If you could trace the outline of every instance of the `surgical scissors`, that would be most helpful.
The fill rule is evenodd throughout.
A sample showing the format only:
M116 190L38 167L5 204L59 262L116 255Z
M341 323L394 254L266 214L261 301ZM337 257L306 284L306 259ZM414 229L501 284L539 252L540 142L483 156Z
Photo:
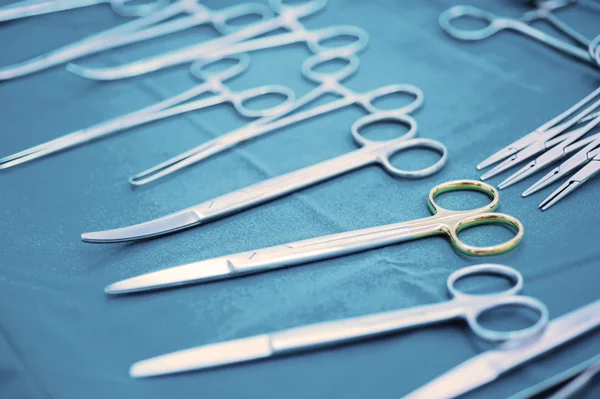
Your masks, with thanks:
M541 336L537 339L514 348L502 348L488 351L478 355L449 371L404 398L406 399L435 398L454 398L495 380L501 375L535 358L584 334L600 325L600 299L551 321Z
M451 299L445 302L327 322L317 323L256 336L188 349L137 362L130 369L130 376L135 377L148 377L209 368L317 349L372 338L391 333L457 319L466 321L472 332L479 338L493 342L516 343L540 334L548 323L548 310L542 302L534 298L518 295L523 285L523 277L519 272L506 266L491 264L483 264L463 268L449 275L446 285ZM518 330L510 331L492 330L482 325L478 319L480 315L491 310L509 306L516 306L526 308L537 313L539 317L534 325ZM483 274L487 274L510 279L515 285L508 289L500 292L481 294L465 293L457 288L456 282L460 279Z
M227 35L210 41L215 45L223 46L232 44L240 40L239 27L233 26L231 22L245 16L258 16L262 21L271 14L270 9L261 4L248 3L214 11L205 7L196 0L178 0L164 8L149 15L93 35L31 59L13 65L0 68L0 80L6 80L20 77L35 73L79 58L104 51L182 31L197 26L210 23L222 34Z
M390 175L406 178L421 178L434 174L442 168L446 161L446 149L441 143L426 139L414 139L417 132L416 121L407 115L391 113L381 113L363 116L352 125L351 132L353 139L362 148L323 162L258 183L164 217L124 228L83 234L81 238L84 242L101 243L109 243L136 240L162 235L218 219L321 182L372 164L380 164ZM390 163L390 158L394 155L415 148L426 148L440 153L441 157L435 164L417 171L404 170L397 168ZM388 122L409 127L409 131L395 139L380 142L367 139L358 132L366 127L381 122Z
M207 57L218 57L237 53L254 51L304 42L313 53L321 53L329 55L346 55L358 53L365 48L368 42L368 34L362 29L355 26L338 26L315 30L308 30L299 22L299 18L312 14L325 6L326 0L313 0L305 4L293 5L284 4L281 0L270 0L269 4L278 15L274 18L253 25L235 33L252 37L274 32L282 28L289 30L289 32L243 41L233 45L218 46L215 41L210 41L161 54L120 66L107 68L88 68L72 64L68 65L67 69L71 72L86 78L98 80L113 80L134 77ZM325 43L336 38L352 38L352 42L341 44L333 43L329 45Z
M433 215L427 218L330 235L201 261L145 274L114 283L105 288L106 294L123 294L228 279L317 261L440 234L447 235L456 249L465 254L473 256L485 256L503 253L511 250L519 244L523 235L523 226L518 220L508 215L493 212L499 204L498 192L492 187L482 182L466 180L459 180L444 183L434 187L429 193L428 204ZM460 240L457 233L471 226L491 223L504 224L517 230L515 236L503 243L485 247L477 247L466 244ZM435 201L435 197L442 193L455 190L466 191L478 191L487 194L491 199L490 203L480 208L464 211L455 211L442 208Z
M590 359L538 384L510 397L509 399L564 399L571 398L592 380L595 376L600 374L600 354Z
M572 4L573 0L556 0L549 2L544 2L539 8L524 13L519 19L503 18L475 7L462 5L452 7L442 13L439 18L440 25L445 32L455 39L470 41L476 41L486 39L503 30L511 30L532 38L550 47L598 67L600 63L594 56L595 52L592 42L569 27L552 14L553 10ZM573 40L586 47L585 49L573 45L553 37L529 25L536 20L544 20ZM459 29L452 23L455 19L469 17L486 23L485 28L475 29Z
M243 72L248 67L249 58L245 53L206 63L197 62L193 66L194 74L201 79L202 83L182 93L153 105L120 117L115 118L69 134L0 159L0 169L4 169L14 166L107 136L115 134L137 126L169 117L225 103L231 103L242 116L249 118L263 117L276 114L294 100L294 93L287 87L276 85L262 86L238 92L231 91L224 82L229 79ZM276 95L281 96L285 99L282 103L269 108L257 109L246 108L245 102L265 95ZM216 63L232 60L234 64L214 73L210 67ZM190 100L204 93L212 93L213 96L194 101Z
M423 95L419 89L411 85L393 85L382 87L366 93L357 93L342 85L341 82L356 72L359 65L359 59L356 55L342 56L325 56L318 54L306 59L302 66L301 73L308 79L320 85L293 102L290 106L283 109L281 113L266 117L211 140L134 176L129 179L131 184L137 186L149 183L235 146L247 140L267 134L314 117L326 114L355 104L359 105L369 113L386 112L391 111L378 108L373 104L378 100L384 97L398 93L409 94L415 98L408 105L392 110L398 113L409 113L418 108L422 105ZM293 114L293 112L313 103L327 94L332 94L341 98L328 103ZM335 71L321 72L318 68L333 62L342 63L342 67Z
M28 17L46 14L80 8L95 5L109 3L115 12L123 16L136 17L141 17L149 14L167 5L169 0L156 0L149 3L128 5L129 0L23 0L21 1L9 4L0 8L0 22L4 22Z

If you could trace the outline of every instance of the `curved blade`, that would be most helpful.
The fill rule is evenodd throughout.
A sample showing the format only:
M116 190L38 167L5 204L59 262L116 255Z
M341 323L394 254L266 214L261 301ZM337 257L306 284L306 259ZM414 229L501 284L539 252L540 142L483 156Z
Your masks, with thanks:
M196 225L202 222L203 216L191 209L187 209L161 218L138 224L122 228L96 232L85 233L81 235L81 240L90 243L112 243L123 242L153 237L169 233Z

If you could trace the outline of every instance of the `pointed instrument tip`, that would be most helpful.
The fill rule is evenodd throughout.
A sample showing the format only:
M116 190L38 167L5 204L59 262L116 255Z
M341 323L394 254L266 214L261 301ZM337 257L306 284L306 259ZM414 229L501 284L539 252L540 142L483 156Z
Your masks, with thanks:
M113 74L109 68L101 69L96 69L78 65L79 64L70 63L66 65L66 70L71 73L80 77L93 80L115 80L121 77Z
M130 366L129 372L129 376L132 378L138 379L150 377L155 376L163 375L164 373L156 369L155 365L156 363L152 361L143 360L135 363Z
M562 185L555 191L551 194L541 203L540 202L539 208L543 211L548 209L564 198L572 192L578 188L581 182L573 180L569 180Z
M81 235L81 241L88 243L117 243L149 238L170 233L179 230L199 224L202 219L202 215L190 209L188 209L164 217L139 224L117 229L95 232L85 233Z

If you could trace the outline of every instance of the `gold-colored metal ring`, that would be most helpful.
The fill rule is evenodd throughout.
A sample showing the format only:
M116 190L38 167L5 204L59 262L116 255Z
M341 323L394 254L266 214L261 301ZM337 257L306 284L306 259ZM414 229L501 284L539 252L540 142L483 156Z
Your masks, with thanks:
M458 222L455 226L448 231L452 242L457 249L463 253L474 256L481 256L498 255L509 251L515 248L523 238L524 230L523 226L519 220L511 216L500 213L485 213L466 217ZM463 230L473 226L492 223L503 224L513 227L517 232L513 238L503 243L486 247L477 247L466 244L459 239L458 233Z
M493 211L498 207L499 201L499 195L497 190L488 184L480 181L472 180L455 180L440 184L431 189L428 199L428 206L431 212L435 214L441 211L450 212L461 212L446 209L435 202L435 197L444 193L454 191L477 191L485 194L493 200L490 203L480 208L464 211L467 212L488 212Z

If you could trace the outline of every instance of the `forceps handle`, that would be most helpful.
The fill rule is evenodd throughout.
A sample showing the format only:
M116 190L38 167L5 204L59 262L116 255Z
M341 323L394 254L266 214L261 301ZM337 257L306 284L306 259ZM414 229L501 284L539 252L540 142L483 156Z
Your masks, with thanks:
M84 67L77 65L70 65L69 71L82 77L95 80L115 80L134 77L161 70L163 69L198 60L214 60L216 57L212 54L219 49L226 49L236 43L279 28L279 21L276 19L267 20L218 38L203 43L182 48L130 63L121 65L116 67L97 69Z
M474 41L488 38L502 30L509 29L533 38L546 45L580 59L589 63L595 63L588 52L553 37L521 21L504 18L500 18L491 13L475 7L467 6L454 6L442 13L439 18L439 22L442 29L452 37L461 40ZM460 29L453 25L452 21L462 17L470 17L484 22L488 25L483 28L475 30L468 30Z

